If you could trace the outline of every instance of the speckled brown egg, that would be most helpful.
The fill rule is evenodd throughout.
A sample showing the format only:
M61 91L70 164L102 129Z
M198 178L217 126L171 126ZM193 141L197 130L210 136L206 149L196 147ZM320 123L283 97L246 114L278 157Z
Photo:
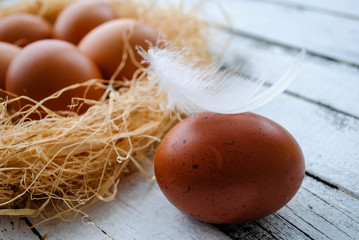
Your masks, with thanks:
M8 42L14 44L18 46L23 47L31 43L39 40L51 38L53 33L52 26L47 21L40 17L35 15L24 13L17 14L13 14L0 19L0 41Z
M264 217L276 211L289 202L298 190L304 177L305 167L303 155L299 145L289 132L273 121L262 116L252 113L233 114L229 115L205 112L187 118L170 130L161 143L156 153L154 169L157 181L160 188L169 201L180 210L186 214L202 221L219 224L240 223Z

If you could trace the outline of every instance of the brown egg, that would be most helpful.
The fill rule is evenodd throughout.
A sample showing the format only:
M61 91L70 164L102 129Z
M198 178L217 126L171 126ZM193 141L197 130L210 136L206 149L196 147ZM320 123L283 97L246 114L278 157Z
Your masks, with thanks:
M140 63L142 58L136 51L135 46L140 46L147 50L148 50L148 41L154 44L156 43L159 36L158 32L150 26L145 24L140 23L134 19L120 19L116 20L113 20L103 24L94 29L83 38L79 44L79 49L95 61L98 65L106 79L110 79L122 61L123 55L126 51L127 42L129 45L129 49L133 52L134 60L129 54L122 70L116 79L132 79L133 75L138 68L141 67Z
M60 13L55 22L54 27L54 34L55 38L65 40L70 42L76 44L89 32L94 28L99 25L103 23L116 18L116 13L109 5L104 2L99 1L95 0L83 0L81 1L77 1L69 5Z
M4 42L0 42L0 88L4 90L5 90L5 84L6 74L10 63L20 52L21 50L22 49L12 44ZM0 91L0 98L4 99L6 96L6 94Z
M295 194L299 188L304 177L305 169L303 154L296 140L282 127L276 123L264 117L251 113L247 113L228 115L205 112L187 118L175 126L165 137L158 148L155 159L155 174L159 187L170 202L180 210L190 216L202 221L219 224L240 223L264 217L276 211L285 205Z
M35 15L22 13L24 14L13 14L6 17L0 19L0 41L8 42L22 47L28 44L38 40L52 38L52 27L47 21L40 17Z
M41 40L26 46L15 58L11 63L8 70L6 80L6 90L19 96L24 95L39 101L49 96L59 90L70 85L83 82L92 79L101 79L102 77L98 68L88 57L83 54L73 45L64 41L58 40ZM66 92L56 99L47 101L44 105L54 111L63 110L69 110L69 106L73 97L77 97L97 100L104 94L103 88L91 87L87 92L85 87L80 87ZM17 110L29 102L22 102L22 106L12 106ZM83 112L87 107L83 106L80 111ZM79 111L77 107L74 111Z

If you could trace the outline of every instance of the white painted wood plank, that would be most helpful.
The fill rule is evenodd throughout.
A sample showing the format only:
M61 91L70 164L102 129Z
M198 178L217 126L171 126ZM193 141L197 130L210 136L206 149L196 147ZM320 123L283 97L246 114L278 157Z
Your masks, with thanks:
M200 222L187 217L170 204L159 189L155 182L150 182L140 174L135 174L134 176L123 181L118 190L119 192L115 200L109 203L101 203L87 211L94 223L106 232L112 239L134 239L138 240L145 239L230 239L212 225Z
M311 55L307 55L299 71L297 76L288 89L291 92L320 103L359 117L359 78L359 68L342 63L335 62ZM278 79L294 61L299 51L292 51L280 46L269 44L256 40L239 36L235 36L228 46L224 60L227 66L237 66L241 65L245 71L249 71L251 75L260 77L267 81L271 82ZM214 39L213 48L214 54L218 55L219 48L217 46L226 43L225 39L229 39L230 34L217 34L219 39Z
M314 200L309 202L303 199L302 204L307 204L314 213L337 225L336 225L338 229L355 239L359 239L359 203L358 199L353 198L339 190L333 189L316 181L307 181L304 187L304 190L316 196L310 199ZM322 203L324 200L325 204Z
M341 191L336 189L332 189L330 186L326 185L314 180L309 182L309 178L305 178L305 184L303 184L303 188L325 202L341 212L358 223L359 213L359 200L356 198L354 198L347 194ZM312 201L306 201L309 206ZM359 231L359 227L354 230Z
M20 239L27 239L31 240L32 239L37 240L39 239L27 226L24 222L17 217L1 216L0 217L0 240L4 240L13 239L15 240Z
M290 131L297 140L301 146L305 156L307 171L359 198L359 160L359 121L354 118L338 113L312 103L304 101L299 98L292 97L285 95L281 95L276 99L263 107L255 111L274 120Z
M186 216L173 207L164 197L155 183L147 181L141 174L137 173L129 179L125 179L120 185L118 197L113 202L97 204L86 210L95 225L103 230L108 238L114 239L230 239L215 228L218 228L233 239L332 239L353 240L359 238L359 200L352 197L338 190L329 187L311 178L306 176L302 186L297 194L288 205L281 209L276 213L262 219L244 224L218 225L211 225L194 220ZM79 220L72 223L48 224L42 231L51 229L50 239L62 239L76 237L80 239L108 239L98 237L90 233L80 231L85 226Z
M359 216L352 213L359 213L359 201L356 199L342 192L327 186L309 177L305 177L303 184L296 196L291 200L289 204L274 214L262 219L253 222L242 224L217 226L234 239L328 239L343 239L353 240L359 238Z
M315 229L321 232L326 238L331 239L354 239L352 240L358 239L359 235L359 216L353 219L344 214L346 213L337 209L336 210L335 205L327 203L330 199L327 197L323 199L316 196L309 192L305 189L296 195L296 200L287 205L289 209L296 212L297 216L303 220L306 224L310 225ZM300 227L303 226L297 222L294 222L295 226ZM312 233L309 231L305 232L309 235ZM312 189L312 191L316 192L316 189ZM284 217L288 218L285 214Z
M294 7L303 8L307 10L312 10L317 11L328 14L338 15L344 17L350 17L359 19L359 2L356 0L339 0L341 1L335 0L259 0L261 1L265 1L274 3L279 4L283 4Z
M274 42L298 48L305 48L314 53L354 64L359 64L359 24L357 20L347 19L329 15L293 8L267 3L261 1L239 0L225 0L220 2L232 20L234 28L245 34L248 34L266 40L274 41ZM214 4L208 4L205 10L209 19L219 23L226 24L223 17Z
M79 215L72 221L62 221L58 220L46 222L36 226L36 228L41 235L42 236L46 236L46 240L66 239L87 240L95 239L98 240L110 240L111 238L105 234L105 233L88 219L86 218L83 219L81 215ZM30 221L35 222L39 221L39 219L31 219L30 217Z
M49 222L36 227L41 234L48 234L48 239L85 239L89 240L94 239L110 239L114 240L129 239L134 239L138 240L145 239L220 239L226 240L230 239L224 234L212 225L203 223L189 218L181 213L171 205L160 191L157 185L154 181L148 181L141 173L137 173L132 176L124 180L120 183L116 199L109 203L103 202L98 202L84 211L90 216L82 221L81 216L77 217L74 222Z
M246 223L241 224L219 225L218 226L223 232L228 234L232 239L262 239L266 240L273 239L281 239L292 240L299 239L304 240L311 239L306 235L284 219L277 213L275 213L264 218L254 221ZM285 207L279 211L285 211L289 214L294 215L294 213ZM310 228L306 231L315 231L314 229Z

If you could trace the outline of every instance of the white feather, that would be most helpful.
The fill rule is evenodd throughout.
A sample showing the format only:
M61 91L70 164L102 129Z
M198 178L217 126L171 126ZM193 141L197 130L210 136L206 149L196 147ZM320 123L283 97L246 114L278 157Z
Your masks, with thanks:
M195 63L188 62L184 56L184 50L180 51L170 50L166 48L151 47L148 52L140 51L144 58L149 64L148 70L154 74L155 82L159 93L165 92L168 96L168 107L173 110L177 110L189 115L204 111L208 111L227 114L234 113L239 113L253 110L267 103L280 94L288 87L294 78L305 56L305 51L302 51L294 63L285 74L269 87L264 87L265 81L247 77L237 73L230 73L221 71L222 63L218 63L203 67L195 67Z

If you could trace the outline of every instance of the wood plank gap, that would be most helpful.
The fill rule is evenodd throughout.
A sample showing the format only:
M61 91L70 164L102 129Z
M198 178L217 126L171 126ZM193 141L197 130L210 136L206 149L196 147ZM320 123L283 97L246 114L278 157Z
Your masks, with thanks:
M40 233L33 225L27 217L22 217L21 220L23 220L26 224L37 237L41 240L45 239Z
M310 103L318 105L327 109L331 111L333 111L339 113L348 117L355 118L353 119L359 120L359 116L354 115L343 111L326 104L320 102L303 96L301 95L288 90L285 90L284 93L293 97L295 97Z
M311 173L306 171L306 175L326 185L330 187L334 188L343 192L354 198L359 200L359 195L354 192L349 190L346 188L341 187L333 184L329 182L318 177Z
M115 239L108 235L106 231L105 231L96 224L90 217L86 217L90 223L91 224L94 226L110 239L112 240L116 240Z
M305 175L318 181L319 182L323 183L323 184L335 189L339 190L339 187L325 180L320 178L321 177L316 176L313 174L307 171L306 170Z
M285 90L283 93L290 96L294 97L313 104L318 105L331 111L336 112L348 117L352 118L356 120L359 120L359 116L354 115L341 110L333 107L327 104L325 104L319 101L314 100L296 93L289 90ZM242 76L249 80L253 80L257 81L258 79L255 78L248 74L241 72L233 72L232 70L232 74L237 74ZM268 87L272 86L272 83L266 82L265 83L264 81L263 86ZM224 66L219 70L224 70L229 69ZM335 187L333 184L331 187ZM317 179L318 181L320 180L318 179Z
M328 9L326 9L314 6L310 6L298 3L282 2L284 1L273 0L267 1L269 0L254 0L252 1L262 2L262 3L275 5L282 6L299 10L305 11L309 11L327 15L335 16L337 17L355 20L359 20L359 16L353 14L336 11Z
M234 34L237 35L254 40L265 43L269 45L277 46L290 50L295 50L299 51L303 48L301 48L297 46L288 44L267 38L243 31L242 30L234 29L228 27L223 25L219 25L218 27L224 31L230 34ZM359 69L359 64L358 64L341 59L339 59L332 57L306 49L306 54L312 56L319 57L326 60L337 63L345 64L352 67L357 68Z

